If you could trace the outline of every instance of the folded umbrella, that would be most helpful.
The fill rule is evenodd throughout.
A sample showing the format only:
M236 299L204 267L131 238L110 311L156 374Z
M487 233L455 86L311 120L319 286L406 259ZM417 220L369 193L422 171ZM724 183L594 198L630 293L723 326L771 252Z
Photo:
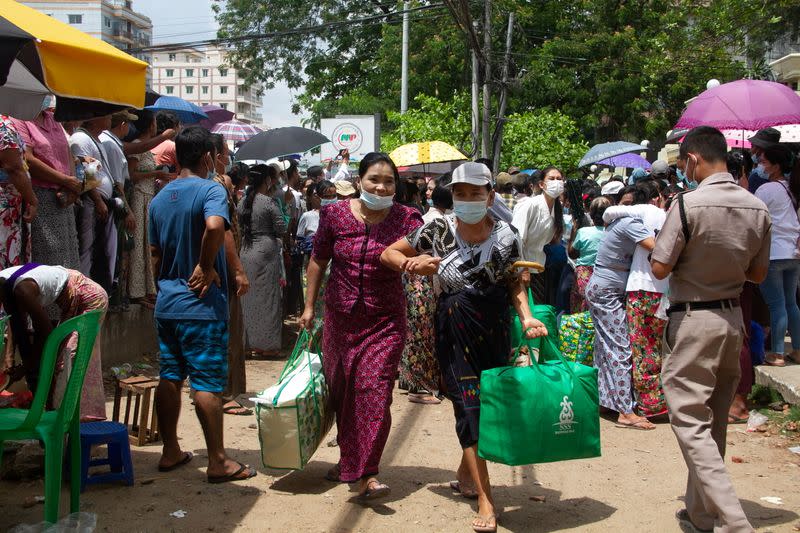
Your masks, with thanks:
M607 159L616 156L628 153L647 151L646 147L638 144L622 141L616 141L599 144L594 146L581 158L578 166L581 167Z
M316 131L300 127L284 127L262 131L242 144L235 155L237 161L250 160L266 160L291 154L305 152L331 141L327 137Z
M246 141L263 131L258 127L236 120L229 120L231 121L222 122L215 125L211 128L212 133L220 133L226 140L233 141Z
M205 105L200 108L207 116L208 118L200 121L199 125L210 130L217 124L232 120L234 117L234 113L217 105Z
M153 111L171 111L177 115L181 123L186 124L194 124L208 118L199 106L178 97L172 96L160 96L155 103L143 108Z
M705 91L691 101L676 124L675 128L692 128L704 125L722 129L735 129L756 130L779 125L800 123L800 96L787 86L774 82L759 80L738 80L733 82L723 84Z

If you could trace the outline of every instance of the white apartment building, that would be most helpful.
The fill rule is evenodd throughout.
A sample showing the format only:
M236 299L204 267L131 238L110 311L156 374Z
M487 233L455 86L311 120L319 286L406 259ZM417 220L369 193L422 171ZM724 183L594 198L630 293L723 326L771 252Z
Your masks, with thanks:
M152 61L152 89L161 94L176 96L200 106L212 104L234 112L237 120L263 127L263 118L260 112L263 88L259 85L247 86L244 80L237 75L236 69L228 67L225 62L225 51L219 48L210 48L202 50L193 48L154 53Z
M85 33L109 43L123 51L152 45L152 26L151 19L133 10L133 2L129 0L21 0L21 3L66 23ZM132 53L132 55L150 64L151 58L149 53Z

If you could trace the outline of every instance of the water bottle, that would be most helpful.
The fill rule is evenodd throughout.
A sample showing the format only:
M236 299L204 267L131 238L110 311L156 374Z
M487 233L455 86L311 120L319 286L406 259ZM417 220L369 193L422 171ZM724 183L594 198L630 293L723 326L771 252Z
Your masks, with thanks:
M84 182L85 180L86 175L84 167L84 163L79 162L79 163L75 165L75 176L79 181Z

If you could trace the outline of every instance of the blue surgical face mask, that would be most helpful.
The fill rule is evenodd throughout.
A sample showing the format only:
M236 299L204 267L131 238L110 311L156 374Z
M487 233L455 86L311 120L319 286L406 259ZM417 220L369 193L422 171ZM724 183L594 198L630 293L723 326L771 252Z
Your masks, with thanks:
M360 196L361 200L367 208L371 210L380 211L391 207L393 203L394 195L386 196L380 196L366 191L362 189Z
M453 200L453 212L458 219L467 224L475 224L481 221L486 215L488 208L486 201L465 201Z
M679 169L677 169L676 172L677 172L677 176L679 181L687 181L686 178L686 177L683 171Z
M428 200L427 198L427 205L431 207L433 207L434 203L433 205L433 200L429 198Z
M321 200L321 205L322 207L336 203L338 200L335 198L331 199L323 198Z
M763 165L764 164L757 164L759 165L754 168L754 171L758 177L763 178L761 179L768 180L769 176Z
M751 155L751 159L754 165L758 165L759 161L759 157L757 154L753 153Z

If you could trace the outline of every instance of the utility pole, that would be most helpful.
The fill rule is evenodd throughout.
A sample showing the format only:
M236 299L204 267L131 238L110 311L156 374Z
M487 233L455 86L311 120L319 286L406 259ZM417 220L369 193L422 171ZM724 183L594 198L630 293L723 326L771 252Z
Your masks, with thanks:
M481 156L486 158L490 157L491 142L490 137L491 99L490 89L491 77L491 61L490 57L491 49L491 17L492 11L491 4L491 0L484 0L485 13L484 28L484 68L483 91L483 116L481 138L482 142L481 147Z
M493 157L496 167L499 165L500 153L501 151L506 110L508 97L508 84L510 57L512 42L513 27L515 18L514 12L510 12L508 16L508 24L506 40L506 49L502 73L502 83L498 115L493 138Z
M471 97L472 123L472 152L470 155L474 156L478 153L479 147L479 99L478 95L479 87L479 63L477 54L475 50L471 48L472 72Z
M401 113L405 113L408 108L408 63L409 41L409 17L410 1L403 1L402 43L401 78L401 100L400 109Z

